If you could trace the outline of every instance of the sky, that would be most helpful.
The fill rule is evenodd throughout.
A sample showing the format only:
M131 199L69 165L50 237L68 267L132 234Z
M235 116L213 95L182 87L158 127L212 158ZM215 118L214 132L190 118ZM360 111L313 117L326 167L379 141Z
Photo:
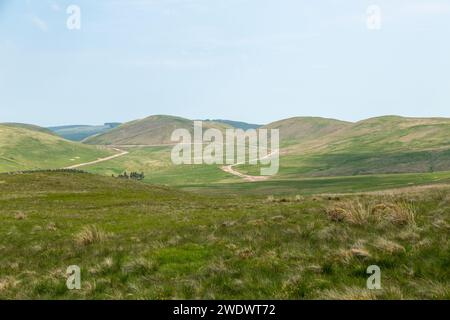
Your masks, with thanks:
M45 126L75 124L101 124L105 122L124 122L156 114L169 114L195 119L229 119L263 124L294 116L317 116L353 121L381 115L432 116L450 117L450 0L165 0L0 0L0 122L23 122ZM69 29L66 21L74 16L66 11L73 4L80 9L80 29Z

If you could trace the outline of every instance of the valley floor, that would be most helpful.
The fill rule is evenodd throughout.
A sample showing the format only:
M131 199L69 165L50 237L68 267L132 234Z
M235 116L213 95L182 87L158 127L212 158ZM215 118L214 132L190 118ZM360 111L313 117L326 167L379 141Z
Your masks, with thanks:
M85 173L37 172L28 174L0 175L0 299L200 299L450 299L450 195L448 186L412 187L403 191L352 195L267 195L223 193L219 195L208 195ZM66 288L66 268L74 264L81 268L81 289L72 291ZM381 268L381 290L368 290L366 268L375 264Z

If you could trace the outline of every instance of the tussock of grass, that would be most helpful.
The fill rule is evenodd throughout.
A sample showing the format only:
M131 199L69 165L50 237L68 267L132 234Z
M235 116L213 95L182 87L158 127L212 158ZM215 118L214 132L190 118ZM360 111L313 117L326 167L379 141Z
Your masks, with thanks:
M341 202L327 209L326 212L329 218L333 221L339 222L342 221L357 225L364 225L370 223L378 223L382 221L388 221L397 225L415 225L416 210L413 204L405 202L376 202L369 200L352 199Z
M10 277L0 278L0 292L13 288L14 288L21 282L13 277L9 276Z
M242 259L247 259L254 256L255 254L255 252L250 248L242 248L244 249L237 250L236 254Z
M420 293L424 299L429 299L450 300L450 282L439 282L431 280L424 280L415 284L415 285Z
M266 197L266 202L271 203L281 203L296 202L300 202L304 201L304 197L300 195L298 195L287 197L279 197L277 198L272 195L270 195Z
M96 243L102 242L108 238L109 234L108 234L103 231L99 229L94 225L90 225L83 228L80 232L75 235L75 241L77 245L84 246Z
M357 257L366 258L370 257L370 254L366 249L362 248L352 248L350 251L352 255L356 256Z
M438 218L432 223L432 226L436 228L450 231L450 224L445 221L444 219Z
M407 250L401 245L395 242L387 240L383 238L379 238L375 241L374 245L375 247L384 252L391 255L392 254L403 253Z
M147 259L141 258L137 258L125 264L123 268L123 272L126 274L149 274L153 272L157 269L157 263L154 261Z
M15 217L16 220L23 220L27 218L25 217L27 217L25 213L21 212L16 212L14 217Z
M386 218L393 223L399 225L415 225L416 223L415 219L416 213L416 209L412 203L404 202L390 202L386 203L381 203L374 206L372 210L372 214L381 216Z
M96 275L108 272L109 271L111 271L114 265L114 259L111 257L105 257L103 261L91 267L89 270L90 273Z
M329 289L325 290L320 293L320 299L331 300L373 300L377 298L376 293L372 290L365 289L360 287L355 287L347 287L343 289L337 290L339 289Z
M344 221L348 222L352 224L361 225L365 224L377 218L373 213L372 204L358 200L348 200L341 203L335 207L331 208L327 212L331 220L336 221Z
M55 223L51 222L47 225L47 230L52 231L56 231L57 229L57 227Z

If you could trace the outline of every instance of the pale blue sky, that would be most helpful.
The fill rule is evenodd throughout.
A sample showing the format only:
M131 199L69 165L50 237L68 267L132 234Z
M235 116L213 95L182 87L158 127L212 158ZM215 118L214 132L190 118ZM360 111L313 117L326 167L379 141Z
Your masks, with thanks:
M170 114L193 118L218 118L264 123L293 116L321 116L353 121L386 114L396 114L408 116L450 116L450 0L228 0L76 0L62 1L40 0L0 0L0 122L24 122L42 125L79 124L94 124L112 121L127 121L155 114ZM66 27L66 7L71 4L80 5L82 17L81 31L69 31ZM375 4L382 9L382 29L372 32L366 26L366 9Z

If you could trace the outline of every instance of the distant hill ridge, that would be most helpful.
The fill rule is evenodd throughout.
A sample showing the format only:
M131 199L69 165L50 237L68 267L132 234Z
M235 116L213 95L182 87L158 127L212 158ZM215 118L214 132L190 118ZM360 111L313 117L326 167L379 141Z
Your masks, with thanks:
M257 129L263 126L264 125L261 125L249 123L239 121L225 120L219 119L215 119L217 120L205 120L208 121L212 121L214 122L226 124L231 126L237 129L241 129L245 130L252 129Z
M295 150L303 147L305 151L348 152L379 149L380 150L394 150L411 147L417 149L443 147L449 144L448 134L450 133L450 119L444 118L411 118L396 116L384 116L353 122L317 117L295 117L274 122L260 127L268 129L279 129L282 146L291 146L290 149ZM171 143L170 138L171 134L175 129L182 128L192 130L194 121L181 117L162 115L155 115L146 118L125 123L109 131L87 138L84 143L103 145L154 145ZM223 130L231 127L246 129L259 127L259 126L236 121L224 120L205 120L204 124L205 128L217 128Z
M348 176L368 174L404 173L450 171L450 118L411 118L396 116L382 116L351 123L313 118L296 118L284 120L267 126L279 128L282 139L282 174L309 176Z
M316 117L295 117L274 122L263 126L262 128L280 130L282 157L281 174L329 176L368 174L377 173L430 172L450 170L450 118L413 118L397 116L383 116L352 122ZM171 134L176 129L183 128L193 132L193 120L180 117L163 115L155 115L146 118L128 122L89 137L82 144L70 142L49 133L47 129L25 124L8 124L0 125L0 171L17 168L24 169L58 168L79 162L88 162L104 156L107 152L85 144L104 146L113 145L121 146L134 145L156 145L171 144ZM223 120L206 120L202 122L205 129L214 128L221 130L236 127L244 128L242 122Z
M325 134L318 135L315 139L310 139L306 142L298 140L299 145L307 150L312 149L329 152L382 152L404 150L421 150L438 148L450 146L450 119L446 118L411 118L396 116L383 116L359 121L355 123L347 123L343 125L338 129Z
M280 130L280 137L283 142L288 143L298 143L320 138L327 135L351 126L353 123L339 120L317 117L294 117L271 123L267 125L263 126L263 128L270 129L276 129Z
M193 129L194 121L181 117L162 115L154 115L146 118L125 123L105 133L94 136L87 139L84 142L88 144L109 145L153 145L168 144L172 143L171 138L172 132L177 129L183 128L192 131ZM203 121L203 126L205 129L212 128L223 130L227 128L231 128L231 126L226 124L212 121Z

